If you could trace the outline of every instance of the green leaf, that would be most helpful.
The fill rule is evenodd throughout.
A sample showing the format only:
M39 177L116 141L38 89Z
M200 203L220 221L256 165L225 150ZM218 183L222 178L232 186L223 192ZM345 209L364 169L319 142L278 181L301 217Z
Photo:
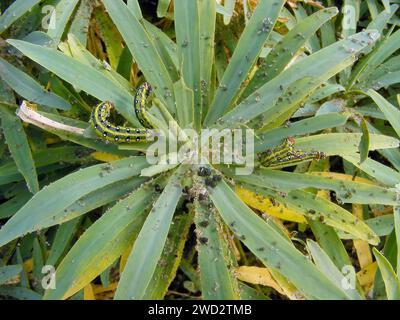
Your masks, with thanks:
M110 101L115 103L117 109L121 112L124 117L134 124L138 122L132 107L133 103L133 97L125 90L111 81L99 71L61 53L57 51L28 43L20 40L8 40L8 42L30 58L68 82L102 101Z
M138 0L127 0L127 4L128 8L137 19L139 20L143 19L143 18L140 6Z
M393 215L389 214L381 216L365 220L364 221L371 229L377 236L381 237L390 235L394 228L394 219ZM338 232L338 233L341 239L354 239L354 237L346 233L339 231Z
M115 296L115 299L143 299L147 288L152 278L163 250L174 213L182 192L182 188L180 182L184 166L181 166L170 179L161 196L157 199L136 240L125 267L124 271L121 276Z
M22 124L20 120L8 110L6 106L0 104L0 112L1 124L8 147L20 173L24 176L26 182L29 189L32 193L37 193L39 190L38 178L34 162L28 140Z
M390 19L391 19L396 12L399 6L397 5L392 5L389 9L391 10L385 10L378 14L369 24L367 28L368 29L372 29L377 30L381 33L385 28Z
M361 140L362 134L360 133L328 133L326 134L322 134L296 139L296 149L307 151L313 151L317 150L323 152L327 155L350 155L354 154L354 150L357 150ZM375 134L370 134L370 150L397 148L399 145L399 140L393 137Z
M362 164L359 163L359 159L358 155L343 155L343 158L351 163L355 166L363 171L380 182L386 185L390 186L394 186L399 183L400 179L400 173L385 165L369 158L365 160Z
M147 166L147 160L143 157L133 157L126 159L112 162L108 164L102 164L83 169L69 175L51 184L40 191L6 223L0 231L0 246L5 244L16 238L35 231L54 225L53 216L57 213L62 211L84 196L94 191L113 183L126 179L130 177L139 175L141 170Z
M61 162L68 163L79 163L84 157L78 155L85 155L86 149L79 147L73 147L69 146L65 147L50 148L38 151L33 154L33 159L37 169L38 173L45 171L48 166L57 164ZM4 162L0 167L0 185L3 185L12 182L23 180L23 177L20 173L18 168L16 164L13 160L9 160ZM28 157L28 153L23 155Z
M367 46L377 40L380 35L374 31L365 31L333 44L326 48L322 49L311 55L299 61L263 86L218 120L219 127L228 127L237 126L247 122L264 113L267 119L269 114L272 114L277 111L276 106L278 100L284 92L297 81L307 77L312 78L314 82L324 83L332 77L356 61L355 55L363 50ZM332 56L336 59L332 62Z
M225 222L249 249L268 267L281 273L305 295L309 298L322 299L347 299L347 296L339 289L325 276L302 254L282 236L267 224L243 203L229 187L225 182L220 182L214 189L210 190L210 196Z
M187 87L182 77L179 81L174 84L174 91L176 99L177 119L179 124L182 128L186 128L189 124L193 123L194 117L194 95L193 90Z
M2 286L4 287L0 287L0 295L3 296L8 296L14 298L18 300L41 300L42 296L38 293L32 290L26 288L14 286Z
M362 298L355 288L354 289L350 288L346 290L342 286L343 281L345 278L341 272L335 265L329 257L319 245L315 242L309 239L307 241L307 246L317 267L334 283L336 284L338 288L342 290L350 299L361 300Z
M390 36L386 38L367 56L355 67L349 82L348 89L352 88L357 82L362 83L367 76L372 72L381 64L391 56L395 52L400 48L400 30Z
M252 93L265 83L271 80L276 76L281 73L290 62L298 51L315 33L322 25L338 14L338 9L335 7L320 10L297 23L281 40L271 51L261 65L246 88L243 97L246 97Z
M370 135L368 127L366 122L364 118L362 118L361 121L362 136L360 141L359 148L358 147L360 154L360 163L363 163L368 157L369 153L370 139Z
M171 0L161 0L158 2L157 9L157 17L161 18L166 16L167 14L167 12L171 2Z
M41 283L42 277L43 279L42 269L44 265L44 262L43 251L40 243L38 237L33 238L33 248L32 252L33 268L32 272L33 282L33 287L37 292L41 293L43 292L43 288Z
M133 103L133 96L125 90L111 81L98 70L52 49L47 48L35 45L19 40L8 40L9 43L33 60L57 75L64 80L102 101L110 101L114 103L123 116L133 124L139 124L132 107Z
M10 265L6 266L0 267L0 286L5 283L11 279L15 277L22 271L22 267L19 265Z
M55 235L53 243L48 257L46 261L46 265L57 266L59 261L62 256L66 251L75 235L82 220L80 217L78 217L63 224L59 227Z
M202 105L203 119L207 112L209 105L211 102L213 92L211 92L212 84L212 71L214 63L215 49L215 43L214 45L215 37L216 15L216 1L198 1L199 17L199 21L201 29L200 40L200 54L199 56L201 65L200 68L200 73L202 97Z
M351 261L343 244L334 228L322 223L317 220L307 219L308 224L309 224L316 239L324 251L330 258L334 263L340 270L346 265L351 265ZM376 231L373 229L374 233Z
M162 254L152 278L143 297L146 300L162 300L164 297L171 283L174 279L178 268L181 261L190 226L192 223L192 215L182 215L178 216L174 216Z
M282 7L285 1L281 0L272 1L266 0L261 0L258 5L245 29L242 34L227 68L220 83L213 101L205 120L205 124L209 125L213 124L219 117L223 115L226 110L229 110L240 92L240 88L250 72L264 45L274 27Z
M30 10L37 4L42 0L15 0L0 17L0 34L1 34L16 21Z
M383 113L396 132L398 136L399 138L400 136L400 110L387 101L385 98L375 91L371 89L366 93L374 100L374 101L379 108Z
M335 191L335 196L340 200L345 203L372 204L400 205L400 200L396 200L396 192L395 190L374 185L358 182L332 178L333 177L323 177L320 173L308 174L296 173L262 168L255 171L250 175L236 176L234 180L253 184L258 186L283 192L289 192L293 190L303 190L308 188L312 188ZM229 168L221 167L222 171L232 177L234 170Z
M207 206L196 201L195 206L195 217L198 253L198 260L200 272L201 288L203 298L207 300L227 300L240 299L240 295L237 280L232 272L233 268L230 255L228 251L227 234L223 229L221 223L217 217L215 212L209 210Z
M397 255L397 265L396 263L397 269L397 275L399 279L400 277L400 234L400 206L396 206L398 207L394 207L394 223L396 238L397 246L398 250Z
M83 288L102 272L127 250L132 244L144 222L146 216L145 211L148 206L152 203L154 196L154 187L151 185L146 185L135 191L126 198L119 202L98 219L79 239L61 262L57 269L56 276L57 286L55 290L47 290L43 298L51 300L58 299L66 299L74 294Z
M383 253L386 258L391 264L392 266L396 266L397 252L397 248L395 231L392 232L387 238L383 249ZM374 299L382 300L383 299L387 299L385 284L381 272L378 267L378 269L376 272L373 287L373 295Z
M0 58L0 77L15 91L21 96L30 101L53 108L59 108L57 109L67 110L71 108L71 106L67 101L60 97L52 93L47 91L35 80L25 73L21 71L17 68L10 64L6 61Z
M255 141L255 151L259 152L275 146L279 144L282 140L291 136L304 135L320 131L325 129L337 127L344 125L347 121L350 115L350 114L329 113L318 116L313 117L298 121L294 123L287 127L283 126L268 131L258 136L260 138Z
M89 0L82 0L80 3L76 13L71 23L71 26L68 33L74 34L77 38L79 42L86 46L87 42L90 19L92 14L93 8L93 1Z
M53 42L54 46L58 46L59 42L60 42L62 37L65 32L68 22L73 13L76 6L80 0L60 0L55 7L55 11L52 13L52 17L49 28L47 34L55 41ZM51 25L53 21L54 25Z
M272 190L246 183L242 183L242 187L257 193L266 197L271 197L280 203L287 205L291 209L303 214L308 218L322 222L328 225L351 234L357 238L355 239L361 239L366 241L373 245L377 245L380 241L376 234L362 221L357 218L350 212L328 200L317 196L311 193L299 190L295 190L288 193L277 192Z
M386 288L386 292L388 300L400 300L400 283L399 279L394 271L392 266L388 260L375 248L373 248L373 253L375 257L382 275Z
M11 199L8 200L0 205L0 219L5 219L10 217L16 213L23 205L25 205L28 200L32 198L32 194L28 192L27 193L25 188L21 192Z
M175 0L174 5L174 11L175 29L178 52L182 69L183 78L186 84L194 93L194 128L199 129L201 125L202 113L202 99L201 76L200 67L201 69L200 48L200 34L203 32L200 29L199 4L198 0L189 1L185 0Z
M121 0L103 0L104 4L111 18L114 22L130 50L134 59L143 73L147 81L151 83L155 89L158 98L169 108L170 112L174 113L175 109L173 93L173 82L170 76L149 35L146 31L139 18L132 13Z
M179 68L179 61L177 51L177 46L175 42L170 38L160 29L150 22L146 20L142 20L147 31L149 35L153 41L157 50L167 69L171 77L172 81L177 81L179 77L177 69Z
M122 52L123 48L121 44L123 42L121 37L118 31L113 22L107 14L102 10L95 10L94 14L99 31L102 39L105 45L106 49L107 56L111 66L114 70L117 66L119 58Z

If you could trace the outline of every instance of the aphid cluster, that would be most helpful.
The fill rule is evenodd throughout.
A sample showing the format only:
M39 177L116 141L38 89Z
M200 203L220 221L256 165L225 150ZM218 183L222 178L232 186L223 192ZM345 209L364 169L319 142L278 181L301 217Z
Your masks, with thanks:
M212 175L212 170L206 167L200 167L198 171L198 176L202 177L206 177L204 181L206 186L213 188L215 188L217 185L222 179L222 178L220 175L216 174Z

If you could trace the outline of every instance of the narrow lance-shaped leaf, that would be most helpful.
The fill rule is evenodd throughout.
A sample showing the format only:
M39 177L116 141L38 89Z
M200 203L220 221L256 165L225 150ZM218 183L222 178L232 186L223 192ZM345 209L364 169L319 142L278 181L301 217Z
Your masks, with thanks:
M344 281L347 280L341 272L335 265L329 257L319 245L315 242L309 239L307 241L307 245L311 253L313 259L319 269L336 284L338 288L342 289L345 294L351 299L358 300L362 299L362 298L355 288L350 287L343 287Z
M364 162L360 164L358 155L352 155L344 155L342 156L344 159L363 171L378 181L386 185L390 186L394 186L398 184L400 180L400 173L392 168L370 158L367 158Z
M375 257L382 275L383 280L385 284L387 296L388 300L400 300L400 283L399 279L394 271L392 266L388 260L375 248L373 248L373 253Z
M225 72L218 88L214 99L204 122L209 125L214 123L217 119L223 115L225 111L229 109L239 93L241 86L247 77L260 53L265 43L273 29L282 7L285 1L281 0L262 0L259 3L250 20L242 34L234 53Z
M110 101L114 103L118 111L120 111L125 118L134 124L138 122L132 107L133 103L133 96L128 92L112 82L99 71L57 51L18 40L8 40L8 42L30 58L68 82L102 101Z
M59 265L56 275L57 286L55 290L46 290L45 299L66 299L77 292L88 284L111 264L129 248L136 237L144 221L146 208L150 205L154 198L154 187L151 185L145 185L118 203L110 209L100 218L82 235Z
M78 9L73 19L69 32L75 35L83 45L87 44L89 25L92 12L93 8L93 1L89 0L82 0L79 5Z
M27 183L29 190L33 193L37 193L39 190L38 178L33 157L31 151L27 137L20 119L19 119L8 110L7 107L0 105L0 114L1 124L8 147L20 173L23 175Z
M0 34L4 32L9 26L25 14L32 8L42 0L15 0L0 17Z
M195 205L195 215L196 229L198 248L198 257L203 299L226 300L239 299L240 297L237 280L232 272L231 259L228 252L227 236L223 229L222 225L218 221L216 210L211 210L204 204L197 202Z
M347 121L350 115L350 114L329 113L322 115L313 117L298 121L290 125L290 127L286 127L284 126L270 130L261 135L260 134L255 142L255 151L258 152L266 150L266 149L277 145L284 139L290 136L304 135L330 128L338 127L344 125Z
M217 208L226 224L230 226L232 230L257 257L268 267L277 270L291 282L304 294L309 298L316 297L323 299L347 299L347 296L339 289L327 278L304 256L282 236L267 224L244 204L229 187L225 182L220 182L214 189L210 190L210 196Z
M296 141L296 149L307 151L321 151L328 155L350 155L354 154L354 150L357 150L362 137L362 133L330 133L326 134L322 134L299 138ZM372 151L374 150L396 148L399 146L399 140L395 138L388 136L376 134L370 134L370 145L369 149Z
M291 209L303 214L308 218L315 220L318 220L328 225L351 234L360 239L367 241L372 245L376 245L379 243L379 239L375 233L362 221L357 218L348 211L326 199L316 196L311 193L299 190L293 190L288 193L284 193L246 183L244 182L242 186L265 197L273 197L277 202L285 204Z
M10 265L6 266L0 267L0 286L4 284L6 282L17 276L22 270L22 267L19 265Z
M176 99L177 115L178 123L182 128L186 128L189 124L193 123L194 117L194 94L192 90L186 86L182 77L179 81L174 84L174 90Z
M57 108L59 109L66 110L71 107L69 103L62 98L44 89L43 87L27 74L10 64L6 61L0 58L0 77L15 91L21 96L30 101L53 108Z
M201 93L203 98L202 101L203 107L202 105L203 119L208 111L209 104L211 103L212 96L210 91L211 89L211 78L214 61L214 57L215 51L214 47L216 19L216 1L198 1L199 11L199 21L201 30L200 35L200 63Z
M292 59L297 52L306 42L322 25L333 17L338 14L338 9L335 7L321 10L300 21L295 27L291 29L271 51L255 74L243 93L243 97L246 97L260 87L260 86L269 81L282 72Z
M166 16L167 14L167 12L171 2L171 0L161 0L158 2L157 11L157 17L161 18Z
M155 203L141 230L135 243L119 282L115 297L115 299L143 299L163 250L173 216L182 192L181 183L183 167L180 167L170 179L162 194Z
M96 165L73 173L51 184L40 191L6 223L0 231L0 247L12 240L28 233L54 225L53 215L60 212L87 194L115 182L123 180L133 176L139 175L141 170L147 166L147 160L143 157L133 157L126 159L105 164Z
M394 207L394 224L396 237L397 243L397 248L398 248L400 248L400 206L396 206L398 207ZM397 254L397 276L400 280L400 250L398 249Z
M399 138L400 136L400 110L387 101L385 98L375 91L371 89L366 93L374 100L374 101L379 108L383 113L396 132L398 136Z
M82 219L78 217L63 224L59 227L56 234L48 257L46 261L46 265L57 266L60 259L70 245L71 242L77 231Z
M69 19L72 15L75 8L79 1L80 0L60 0L56 6L54 12L52 12L52 16L49 28L47 33L54 41L53 43L56 47L58 45L62 37L65 32Z
M200 39L200 33L199 2L198 0L186 1L188 0L175 0L174 5L174 9L175 31L177 40L178 52L182 69L183 78L186 84L194 92L194 128L199 129L201 125L202 113L202 97L201 78Z
M395 205L400 204L400 200L396 200L396 191L379 186L360 182L343 180L339 178L325 177L321 174L317 173L310 174L294 173L263 168L257 170L251 175L236 176L235 181L241 181L268 188L284 192L309 188L312 188L335 191L336 197L345 203L376 204ZM232 177L235 170L225 167L221 167L222 171Z
M300 79L308 77L318 80L322 84L333 76L352 64L356 59L356 54L362 51L364 48L373 43L379 38L379 34L375 31L367 30L320 50L310 56L303 59L286 70L263 86L218 120L219 127L224 127L237 126L247 122L264 113L267 115L275 111L276 102L291 85ZM335 62L331 61L334 54Z
M175 108L173 96L173 82L165 66L154 45L139 18L130 11L122 0L103 0L104 4L109 14L125 41L139 67L145 76L146 80L153 86L159 99L162 100L172 113L175 113Z
M175 216L172 222L163 252L156 269L143 297L146 300L159 300L163 299L171 283L174 279L183 255L186 242L190 227L193 221L193 217L190 213L189 215L183 215Z
M370 141L370 135L368 127L366 122L364 118L362 118L361 121L362 136L360 142L359 146L360 158L360 163L362 163L368 158Z
M361 60L359 64L355 67L352 73L351 77L349 81L348 89L350 89L358 83L356 82L361 82L372 72L395 52L400 48L400 30L395 32L395 33L384 39L379 44L370 54Z

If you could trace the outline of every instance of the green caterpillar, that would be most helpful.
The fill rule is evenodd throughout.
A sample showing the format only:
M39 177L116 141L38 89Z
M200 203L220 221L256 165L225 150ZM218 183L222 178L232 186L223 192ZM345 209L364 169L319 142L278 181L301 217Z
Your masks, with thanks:
M294 149L295 141L294 137L288 137L282 144L271 150L268 150L259 154L258 158L260 165L265 167L272 168L276 168L289 165L293 165L297 163L309 160L321 160L327 156L322 152L317 151L313 152L309 152L297 150Z
M91 116L91 123L95 130L97 135L108 141L117 142L133 143L134 142L145 142L149 140L151 135L149 129L155 129L156 127L147 116L146 103L147 99L151 93L152 89L149 83L145 82L138 89L135 95L134 104L135 114L139 121L145 128L137 128L117 126L109 122L108 119L111 115L111 111L116 107L110 102L102 102L93 109Z

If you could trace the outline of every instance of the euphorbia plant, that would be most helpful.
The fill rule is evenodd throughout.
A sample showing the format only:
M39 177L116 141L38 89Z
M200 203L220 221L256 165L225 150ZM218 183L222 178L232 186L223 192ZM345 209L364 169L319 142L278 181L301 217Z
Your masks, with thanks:
M398 136L384 135L370 127L353 106L313 108L319 102L336 94L352 103L367 94L391 110L380 95L368 87L353 88L371 61L379 65L386 59L372 57L386 42L373 49L383 28L370 28L325 45L309 54L301 54L301 48L308 45L320 28L339 13L335 7L325 8L301 19L276 41L264 58L257 62L265 44L270 38L285 2L281 0L261 0L249 20L223 73L214 43L217 15L214 1L174 0L175 42L144 18L136 1L103 0L104 8L119 32L142 75L135 83L149 82L155 93L149 97L147 114L168 143L179 139L168 131L172 129L189 147L183 161L176 162L175 152L158 153L159 162L151 165L145 155L153 142L122 143L116 128L114 143L98 137L89 121L92 106L85 101L79 103L87 120L72 118L63 112L64 100L45 93L37 104L58 108L60 112L31 106L25 101L18 113L22 119L66 140L85 147L77 156L88 150L97 150L95 158L108 160L106 164L91 165L64 176L41 189L33 188L34 196L11 217L0 231L0 246L27 234L61 225L53 239L47 262L56 265L56 287L47 289L43 297L47 299L67 299L85 287L119 261L119 278L115 299L163 299L180 265L206 299L225 299L256 298L259 292L241 282L243 269L237 269L244 255L266 267L277 290L291 298L324 299L364 299L364 293L359 285L343 287L341 269L351 263L340 238L355 239L374 246L379 244L380 238L360 216L350 212L348 205L358 208L363 205L399 206L398 191L386 175L399 173L386 166L382 175L374 171L377 165L368 155L368 151L391 149L399 146ZM121 115L114 120L122 126L125 121L130 129L141 127L133 109L135 92L131 83L122 76L123 62L109 64L96 59L72 32L61 42L63 31L54 32L50 47L25 40L8 40L9 44L58 77L52 83L62 80L102 102L110 101ZM211 139L223 130L251 130L254 134L242 149L254 142L253 153L255 168L246 174L238 174L240 163L213 163L212 156L218 149L203 155L201 162L191 161L200 153L186 128L198 133L207 128ZM94 221L64 254L63 232L73 235L82 215L104 206L106 211ZM289 236L280 221L271 216L310 226L317 242L310 239L305 243ZM370 175L375 182L356 177L356 172L334 173L329 170L329 160L338 156ZM185 243L194 223L197 245L182 259ZM1 62L2 74L20 72L5 62ZM368 54L353 72L352 66L362 54ZM387 260L376 252L383 269ZM27 173L23 176L33 186L32 175ZM124 158L109 162L111 155ZM14 89L28 100L35 100L27 95ZM2 112L12 120L7 107ZM189 272L198 267L199 274ZM331 200L328 190L336 195ZM289 119L301 119L288 124Z

